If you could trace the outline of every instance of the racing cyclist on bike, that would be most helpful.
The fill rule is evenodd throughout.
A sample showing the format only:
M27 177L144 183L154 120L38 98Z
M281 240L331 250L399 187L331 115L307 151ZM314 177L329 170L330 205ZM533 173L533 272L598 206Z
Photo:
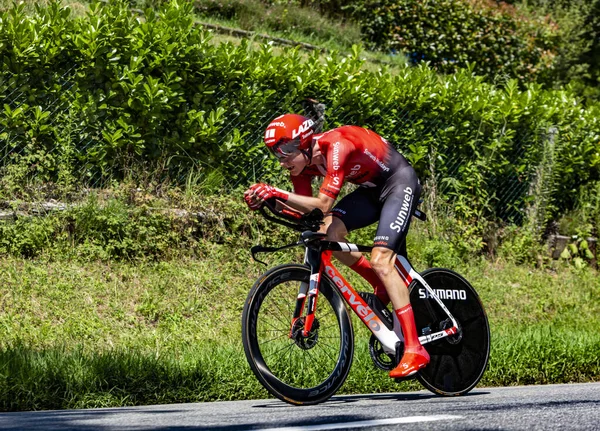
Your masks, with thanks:
M374 287L376 296L385 304L391 301L402 328L405 340L404 354L399 364L388 374L393 378L403 378L412 375L429 363L429 355L419 341L408 290L394 267L397 253L406 254L405 241L411 218L419 199L421 186L414 170L403 156L386 140L372 131L356 126L344 126L318 134L314 130L315 123L312 119L296 114L285 114L274 119L266 129L264 139L268 148L279 160L280 164L290 172L294 193L288 192L263 183L252 185L244 194L245 201L252 210L259 209L265 200L274 198L303 213L319 208L327 215L323 229L330 241L344 241L347 233L379 221L370 263L360 252L346 253L338 252L334 254L337 259L357 272ZM334 207L334 203L345 181L360 185L357 189L346 196ZM324 177L317 197L313 197L311 183L313 176Z

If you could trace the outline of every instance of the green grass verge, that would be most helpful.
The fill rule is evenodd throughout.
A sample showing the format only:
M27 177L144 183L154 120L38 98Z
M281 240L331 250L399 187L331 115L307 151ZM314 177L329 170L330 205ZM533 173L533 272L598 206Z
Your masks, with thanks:
M252 262L246 250L233 251L229 245L208 243L203 246L210 250L202 257L181 257L158 262L148 260L107 262L48 257L31 260L7 256L0 261L0 384L0 410L54 409L259 398L268 396L253 376L246 362L240 339L240 317L245 297L254 280L265 268ZM600 336L595 325L600 306L597 273L591 269L578 270L564 265L555 271L539 270L481 259L457 267L479 290L491 321L492 345L490 364L480 386L594 381L600 378ZM373 366L368 355L366 330L354 319L357 346L353 369L340 393L367 393L419 389L416 381L398 385ZM297 254L286 253L271 259L271 264L299 258ZM417 248L423 234L417 227L411 236L411 248ZM412 257L416 268L423 267L419 253ZM362 283L351 273L347 277L359 287Z
M161 201L149 199L144 193L131 194L124 189L110 197L92 196L72 209L38 218L22 218L0 224L0 410L56 409L257 398L268 397L247 366L241 343L241 313L248 291L265 267L252 261L248 248L258 243L273 245L292 241L295 234L268 226L261 217L248 213L241 202L226 196L177 195L174 191ZM480 386L594 381L600 379L600 333L596 328L600 309L600 278L593 268L578 269L565 262L549 262L542 268L511 263L509 242L496 249L500 257L492 260L462 251L449 228L444 234L430 230L437 224L414 223L408 238L409 255L417 271L431 265L449 267L464 275L479 292L490 319L492 343L490 363ZM398 385L372 365L368 352L369 332L354 318L356 353L352 370L340 393L366 393L411 390L421 388L415 381ZM302 249L297 249L263 257L269 265L302 260ZM168 209L176 207L205 213L204 223L176 219ZM369 286L348 269L340 268L358 290L370 290ZM352 234L352 241L368 244L374 234L372 228Z
M193 345L182 345L180 351L158 354L133 348L88 352L82 347L75 348L61 347L37 349L17 344L0 352L0 409L4 411L25 410L104 407L261 398L269 396L249 370L240 343L203 342ZM545 326L515 326L492 328L493 338L490 365L478 387L506 385L581 382L597 380L600 375L600 337L595 330L568 329L553 330ZM422 389L416 381L397 384L373 366L368 355L366 338L358 339L352 371L339 394L376 393Z

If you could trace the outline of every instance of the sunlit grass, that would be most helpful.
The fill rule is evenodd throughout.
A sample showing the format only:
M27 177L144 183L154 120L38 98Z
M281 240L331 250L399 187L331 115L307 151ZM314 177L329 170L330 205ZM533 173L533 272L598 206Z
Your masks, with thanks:
M246 295L254 280L264 268L252 262L246 252L232 255L226 246L213 244L211 248L212 258L184 258L155 262L84 262L63 258L33 260L5 257L0 261L0 275L3 281L0 291L0 407L4 410L89 407L252 398L262 398L268 395L253 376L246 362L241 343L241 312ZM600 336L595 325L598 308L598 280L593 270L576 271L566 267L556 273L481 260L457 269L465 274L481 292L490 319L492 347L489 368L479 386L591 381L600 378ZM370 335L359 321L353 318L356 344L354 365L340 393L386 392L421 388L416 381L397 385L370 362L367 343ZM349 273L347 277L361 289L369 288ZM287 254L274 259L272 263L298 257ZM517 295L510 283L520 285L524 293Z

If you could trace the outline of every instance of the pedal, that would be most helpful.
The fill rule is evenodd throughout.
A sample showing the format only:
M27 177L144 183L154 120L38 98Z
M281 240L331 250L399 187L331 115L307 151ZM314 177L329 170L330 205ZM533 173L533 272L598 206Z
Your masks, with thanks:
M403 356L404 352L404 342L402 341L397 341L395 347L395 366L397 366L400 362Z
M366 292L358 292L361 297L374 312L385 325L389 330L393 330L394 323L393 318L391 313L378 297L372 293Z
M396 343L395 356L395 365L398 365L400 362L404 353L404 344L401 340ZM417 375L417 371L411 375L403 378L394 378L395 382L399 383L415 379Z

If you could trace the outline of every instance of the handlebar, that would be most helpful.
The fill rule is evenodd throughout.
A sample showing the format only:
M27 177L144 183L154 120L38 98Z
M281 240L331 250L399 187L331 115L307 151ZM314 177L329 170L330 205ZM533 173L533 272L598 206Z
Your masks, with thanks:
M260 209L260 211L265 218L273 222L290 228L299 232L303 232L308 230L313 232L317 232L323 223L324 214L320 209L316 208L310 212L305 214L297 211L286 208L279 210L276 209L276 199L272 198L264 202L264 204ZM267 208L272 215L265 211L265 207Z
M309 231L314 232L318 232L323 222L324 215L320 209L315 209L309 213L305 214L286 208L277 211L276 204L277 200L274 198L265 201L259 210L265 218L273 222L303 233L301 241L279 247L266 247L259 245L251 247L252 256L254 260L265 265L268 265L256 257L257 253L270 252L274 252L302 245L305 238L305 232ZM270 214L265 210L265 206L269 210ZM325 234L315 234L320 236Z
M274 252L306 244L311 241L324 239L325 233L317 233L323 224L324 215L321 209L316 208L308 213L304 213L288 208L283 208L279 211L276 207L277 199L273 198L265 201L260 209L261 214L268 220L287 227L302 233L301 239L297 242L279 247L266 247L258 245L251 248L252 257L255 261L266 264L255 257L258 253L269 252ZM413 216L424 221L426 220L426 214L416 209ZM362 246L358 245L358 251L371 251L372 247ZM265 209L269 209L270 215ZM330 249L335 250L335 248Z
M282 225L297 231L302 232L309 230L314 232L318 231L323 223L324 214L320 209L316 208L308 213L303 213L291 209L285 208L281 210L276 209L277 199L273 198L265 201L260 211L265 218L271 221ZM413 216L419 220L426 221L427 217L425 213L415 208ZM265 207L273 214L271 215L265 211ZM419 199L419 204L423 201Z

